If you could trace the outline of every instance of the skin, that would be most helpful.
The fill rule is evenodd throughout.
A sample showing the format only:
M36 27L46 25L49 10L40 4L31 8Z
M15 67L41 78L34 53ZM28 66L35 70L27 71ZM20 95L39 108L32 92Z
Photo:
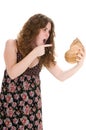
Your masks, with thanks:
M7 71L11 79L13 79L17 77L23 73L29 66L30 68L34 66L39 63L39 58L37 58L45 54L45 48L48 47L52 47L52 44L48 44L50 45L44 43L43 40L44 39L48 40L47 39L49 38L49 34L51 29L51 25L52 24L48 23L45 28L41 29L40 28L40 32L36 39L36 43L37 47L36 47L25 57L19 62L17 64L16 60L17 62L17 54L16 56L17 50L16 42L15 40L11 40L11 39L6 42L5 50L4 53L4 57ZM59 64L54 65L50 64L52 65L48 68L47 68L52 75L57 79L61 81L63 81L67 79L77 72L81 67L83 64L85 56L85 52L82 52L80 49L80 54L77 54L77 64L73 67L70 69L66 71L64 71L57 65Z
M49 37L51 28L51 24L49 22L46 27L42 29L40 29L40 34L38 35L36 41L37 39L37 46L42 45L44 45L43 39L46 39L46 42ZM46 47L46 46L45 45L45 47Z

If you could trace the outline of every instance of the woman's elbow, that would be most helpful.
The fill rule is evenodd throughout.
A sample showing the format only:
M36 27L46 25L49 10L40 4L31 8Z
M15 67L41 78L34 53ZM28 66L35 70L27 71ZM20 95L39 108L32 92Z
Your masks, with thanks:
M66 79L63 73L59 74L59 76L57 78L59 81L64 82Z
M67 80L62 77L61 77L57 79L60 80L58 81L65 82L63 81Z
M14 80L17 76L12 72L11 71L7 71L8 75L10 78L10 79Z

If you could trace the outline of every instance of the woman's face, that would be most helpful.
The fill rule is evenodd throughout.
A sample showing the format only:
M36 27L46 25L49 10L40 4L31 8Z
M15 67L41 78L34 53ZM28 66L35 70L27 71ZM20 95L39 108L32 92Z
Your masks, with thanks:
M40 29L39 33L36 39L36 44L37 46L46 44L46 42L48 39L50 34L51 28L51 23L49 21L48 23L44 28Z

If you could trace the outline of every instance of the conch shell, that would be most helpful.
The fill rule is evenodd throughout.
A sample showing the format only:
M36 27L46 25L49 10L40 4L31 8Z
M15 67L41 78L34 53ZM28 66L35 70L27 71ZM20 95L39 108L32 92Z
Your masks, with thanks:
M80 50L84 51L84 47L80 40L77 38L71 43L70 48L67 52L66 50L64 57L65 55L65 60L70 63L76 63L77 62L76 59L77 58L77 54L81 53L80 52L79 50Z

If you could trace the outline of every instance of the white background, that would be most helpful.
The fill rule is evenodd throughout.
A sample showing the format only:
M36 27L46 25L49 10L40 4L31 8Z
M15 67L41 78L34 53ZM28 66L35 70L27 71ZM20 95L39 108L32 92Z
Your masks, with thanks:
M86 46L86 7L85 0L1 0L0 3L0 84L1 84L5 67L3 56L4 48L6 40L10 38L15 38L22 27L24 23L28 18L36 13L42 13L52 18L55 24L56 38L55 37L56 52L58 56L57 61L60 67L65 70L74 66L67 63L64 58L64 54L65 52L69 47L72 41L77 37L81 40L84 46ZM43 107L43 122L44 130L86 130L86 79L85 66L86 62L85 60L83 67L73 76L67 80L63 82L61 82L57 80L45 69L43 69L40 75L41 77L42 103Z

